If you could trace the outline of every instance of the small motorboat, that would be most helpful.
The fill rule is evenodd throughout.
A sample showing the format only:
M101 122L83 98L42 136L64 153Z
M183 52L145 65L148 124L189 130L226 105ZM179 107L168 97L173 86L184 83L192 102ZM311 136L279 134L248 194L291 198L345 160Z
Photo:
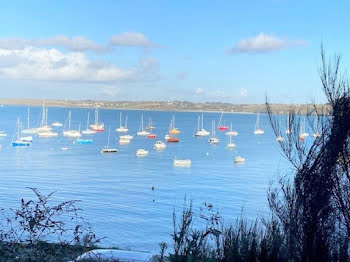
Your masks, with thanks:
M191 160L189 159L179 160L181 159L174 159L173 161L173 165L179 167L190 167L191 165Z
M234 163L244 163L245 162L245 158L241 157L242 156L238 156L234 158Z
M7 133L6 135L5 131L0 131L0 137L7 137Z
M118 150L114 148L105 148L101 150L101 153L116 153Z
M166 148L166 144L164 142L160 141L156 141L155 145L154 143L154 148L157 150L161 150L165 148Z
M136 152L136 156L141 157L147 156L149 152L147 150L143 149L138 149Z
M75 142L77 144L89 144L93 143L93 140L91 139L76 139Z
M133 136L129 135L124 135L120 136L120 139L128 140L132 140L133 138Z
M278 137L277 135L276 141L279 142L283 142L284 138L283 137L279 135Z
M130 144L131 141L128 139L124 139L120 138L119 140L119 144L122 145L126 145Z
M33 137L31 136L28 136L24 137L20 137L19 140L25 142L32 142L33 141Z

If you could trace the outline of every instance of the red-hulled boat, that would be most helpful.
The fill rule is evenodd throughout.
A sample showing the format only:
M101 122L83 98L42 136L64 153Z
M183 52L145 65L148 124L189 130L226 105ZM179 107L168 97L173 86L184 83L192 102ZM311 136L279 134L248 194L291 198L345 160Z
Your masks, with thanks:
M170 136L166 138L166 141L170 143L173 142L174 143L175 142L179 142L179 138L175 137L172 137Z
M147 137L148 138L152 139L157 137L157 135L155 134L151 134L147 135Z
M224 131L228 130L228 126L218 126L218 130L220 131Z
M222 125L221 125L223 114L222 112L219 122L218 127L219 132L220 131L224 131L228 130L228 126Z

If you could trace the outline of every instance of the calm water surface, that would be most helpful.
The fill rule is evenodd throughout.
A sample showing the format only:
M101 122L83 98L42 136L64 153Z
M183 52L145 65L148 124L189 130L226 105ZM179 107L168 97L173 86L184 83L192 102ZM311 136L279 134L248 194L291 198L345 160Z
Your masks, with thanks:
M232 122L239 135L232 138L237 147L231 151L225 149L228 139L223 132L217 132L221 144L210 146L206 138L193 138L199 113L176 112L176 126L181 130L180 143L167 145L166 149L160 153L152 149L156 140L136 136L140 124L141 114L144 113L145 123L151 117L159 140L164 140L173 113L153 111L122 111L128 118L129 134L135 135L130 145L122 146L117 144L118 133L111 132L111 146L119 148L117 154L104 155L99 152L107 144L108 128L114 129L119 126L119 110L99 110L100 119L105 123L106 131L92 136L93 143L89 145L72 144L74 140L61 136L62 128L55 128L61 135L56 138L36 138L29 148L12 148L11 143L18 116L23 120L26 127L27 107L4 106L0 108L0 130L6 131L8 136L0 141L2 148L0 152L0 170L1 182L0 207L18 207L20 198L33 198L33 193L25 187L35 187L45 194L56 190L54 200L82 200L83 215L92 225L97 235L106 237L103 245L157 252L159 242L164 241L170 243L170 235L172 231L172 213L174 209L179 213L182 209L184 198L192 199L194 208L197 212L203 201L212 203L228 223L235 220L243 206L246 217L255 218L267 210L266 190L271 179L289 170L289 166L279 150L266 115L260 115L260 127L266 131L263 136L255 136L253 132L257 115L251 114L224 114L223 118L227 126ZM93 120L94 110L72 108L72 129L86 128L87 113L90 112ZM66 123L69 108L49 108L48 113L49 124L56 121ZM30 127L37 127L41 117L41 107L31 107ZM173 157L193 159L191 168L172 167ZM211 131L211 120L219 121L220 113L204 113L204 129ZM147 157L137 158L135 153L138 148L144 148L150 151ZM247 161L242 165L235 165L232 160L238 155L245 157ZM63 146L68 147L67 151L60 150Z

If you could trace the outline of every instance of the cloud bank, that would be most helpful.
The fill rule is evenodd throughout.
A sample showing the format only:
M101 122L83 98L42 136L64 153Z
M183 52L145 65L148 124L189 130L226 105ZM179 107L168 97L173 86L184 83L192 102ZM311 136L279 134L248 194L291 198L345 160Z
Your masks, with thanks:
M151 59L145 62L143 59L137 66L129 68L120 68L113 64L98 60L90 60L84 53L78 52L63 52L54 48L47 49L45 48L28 47L18 50L0 49L0 79L52 81L60 81L100 83L108 83L126 81L140 81L151 78L147 74L154 74L149 68L150 64L156 64L157 60Z
M111 36L107 43L101 44L82 36L78 36L70 37L62 35L59 35L51 37L38 39L10 38L0 38L0 48L3 49L15 50L24 49L28 47L39 47L48 48L53 47L58 48L62 48L68 51L79 52L106 52L110 51L114 47L123 47L150 48L157 48L161 46L151 41L148 37L141 33L137 32L123 32L123 33Z
M277 37L271 34L260 33L256 36L238 41L233 48L229 49L227 52L232 54L239 53L265 53L283 50L289 47L298 46L307 44L307 40L291 40Z

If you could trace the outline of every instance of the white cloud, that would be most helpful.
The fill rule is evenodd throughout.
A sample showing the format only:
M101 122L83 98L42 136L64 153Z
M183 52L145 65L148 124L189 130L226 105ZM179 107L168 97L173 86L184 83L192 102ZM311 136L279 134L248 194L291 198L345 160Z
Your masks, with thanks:
M148 48L153 47L157 47L157 45L151 42L144 34L136 32L125 32L118 35L112 36L110 39L109 44L113 46L122 46L139 47Z
M141 80L145 73L141 66L125 69L117 67L113 64L100 61L89 60L87 56L80 52L70 52L64 53L54 48L47 49L41 48L27 47L22 50L16 50L0 49L0 78L5 79L27 80L62 81L94 82L101 83L124 81L136 81Z
M110 51L112 46L139 47L144 48L161 47L150 41L144 34L137 32L125 32L111 37L108 43L100 44L94 41L82 36L78 36L70 37L63 35L59 35L51 37L38 39L10 38L0 38L0 49L19 50L24 49L28 47L41 47L45 48L50 47L61 48L65 49L69 51L80 52L105 52Z
M63 48L70 51L75 51L84 52L88 51L99 52L105 52L109 50L109 47L104 45L99 44L87 38L81 36L69 37L61 35L62 36L56 36L48 38L36 39L32 40L20 38L0 38L0 49L19 50L24 49L28 47L58 47Z
M263 53L277 51L282 50L288 47L294 46L303 45L307 44L307 41L303 40L291 40L283 38L279 38L271 34L260 33L257 36L245 39L239 40L234 47L227 51L229 53Z

